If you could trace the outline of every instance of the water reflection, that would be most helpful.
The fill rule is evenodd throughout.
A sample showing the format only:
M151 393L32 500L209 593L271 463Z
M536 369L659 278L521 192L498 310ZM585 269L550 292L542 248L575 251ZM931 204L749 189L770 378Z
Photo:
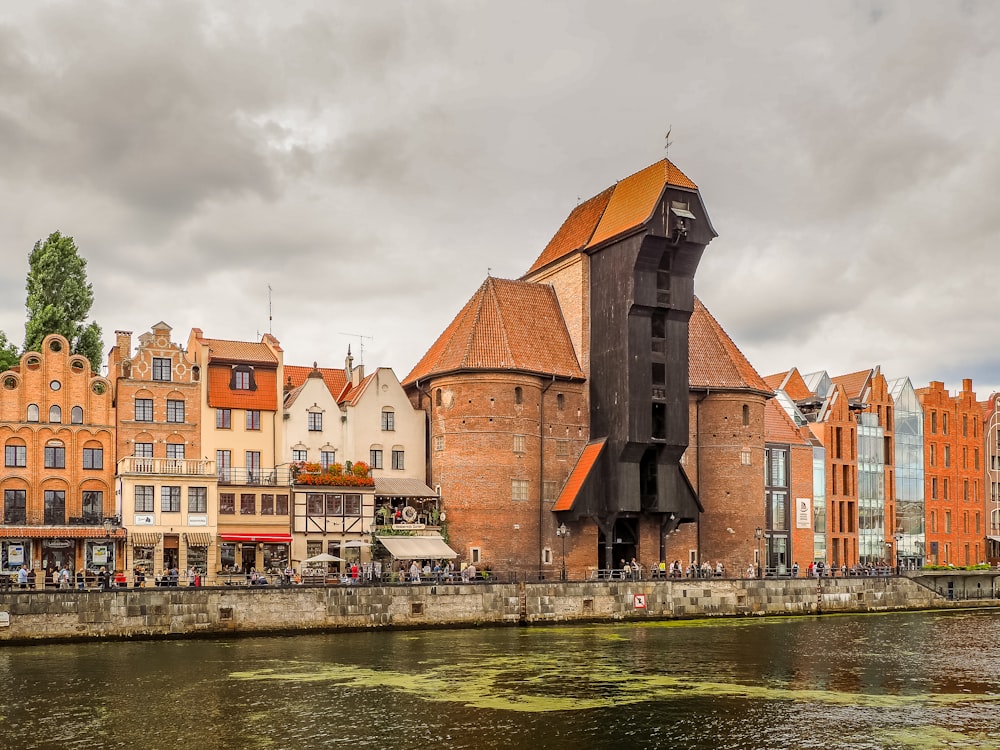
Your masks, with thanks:
M11 689L0 710L0 728L5 736L26 738L20 747L179 747L314 748L349 743L357 747L538 748L684 747L689 748L824 747L991 747L1000 692L1000 646L995 613L954 612L514 629L417 632L374 632L240 640L91 644L1 649L0 680Z

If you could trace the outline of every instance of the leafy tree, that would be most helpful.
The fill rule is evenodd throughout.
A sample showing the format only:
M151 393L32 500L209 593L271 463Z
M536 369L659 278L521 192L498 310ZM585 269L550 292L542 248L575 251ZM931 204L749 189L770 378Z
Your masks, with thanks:
M0 330L0 372L8 370L19 364L19 355L15 345L9 342L4 332Z
M79 255L73 238L55 231L44 241L37 241L29 258L29 270L27 278L27 321L25 325L24 351L38 350L44 337L52 333L59 333L67 338L72 352L86 356L94 373L99 372L102 358L102 340L101 327L95 322L85 323L93 302L93 289L86 276L86 260Z

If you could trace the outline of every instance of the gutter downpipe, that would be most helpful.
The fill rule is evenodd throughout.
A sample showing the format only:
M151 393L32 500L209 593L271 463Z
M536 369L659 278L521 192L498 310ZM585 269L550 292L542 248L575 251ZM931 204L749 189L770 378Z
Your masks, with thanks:
M701 404L710 394L710 386L706 386L704 394L696 401L696 438L698 441L698 454L695 469L695 476L697 485L696 490L698 494L698 498L700 503L701 488L700 483L701 449L701 435L700 408ZM696 541L699 564L702 562L701 557L701 519L699 514L698 522L696 526Z

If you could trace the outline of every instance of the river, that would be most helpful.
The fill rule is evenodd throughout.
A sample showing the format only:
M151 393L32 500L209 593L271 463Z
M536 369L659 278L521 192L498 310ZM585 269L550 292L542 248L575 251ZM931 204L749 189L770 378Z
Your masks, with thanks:
M476 748L585 749L652 748L1000 748L1000 614L989 610L808 617L423 631L385 631L240 639L94 643L0 648L0 683L6 687L0 714L2 748L227 748L291 750L302 748Z

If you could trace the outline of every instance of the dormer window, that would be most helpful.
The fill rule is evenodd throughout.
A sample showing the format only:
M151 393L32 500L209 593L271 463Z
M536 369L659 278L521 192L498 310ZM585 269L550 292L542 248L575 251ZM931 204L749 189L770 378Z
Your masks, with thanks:
M237 365L232 368L230 387L233 390L238 390L255 391L257 388L254 377L254 372L252 367L245 365Z

